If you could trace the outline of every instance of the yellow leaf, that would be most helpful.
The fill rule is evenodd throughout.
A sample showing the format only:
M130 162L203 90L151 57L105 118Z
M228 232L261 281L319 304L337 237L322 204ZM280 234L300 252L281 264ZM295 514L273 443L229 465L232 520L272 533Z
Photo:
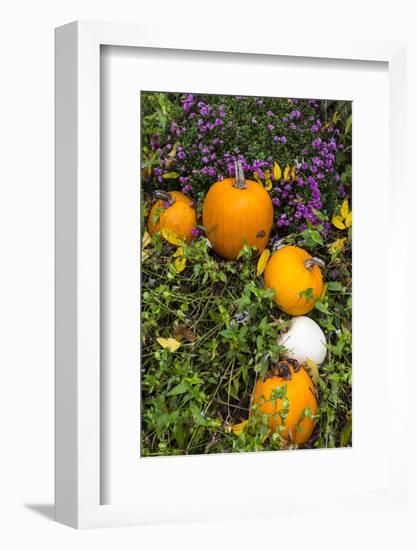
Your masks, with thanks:
M157 338L157 342L164 348L168 348L171 352L175 352L180 347L181 343L177 340L173 338L169 337L171 338Z
M352 226L352 212L349 212L346 217L345 222L346 227L349 228Z
M264 249L258 261L257 266L257 276L260 276L264 271L270 256L270 250L268 249Z
M261 180L259 176L259 173L255 171L254 173L253 171L253 176L256 181L261 184L262 184Z
M323 289L319 299L321 300L319 301L323 301L324 297L325 298L327 291L328 287L328 283L326 283L323 285Z
M319 382L320 378L318 366L313 360L308 357L307 357L305 366L307 371L308 371L313 381L316 386Z
M296 178L296 166L294 165L291 170L291 177L294 181Z
M234 435L239 436L241 435L245 427L248 422L248 420L245 420L237 424L232 425L232 431Z
M171 160L172 159L176 156L176 151L179 144L179 142L176 142L173 147L171 151L169 152L168 156Z
M181 245L180 248L179 246L175 252L174 251L173 257L178 257L183 256L183 248Z
M164 179L175 179L179 177L178 173L176 172L169 172L162 175L163 180Z
M274 180L278 180L281 179L282 175L282 171L279 164L276 162L274 162L273 171L273 178Z
M141 259L142 262L145 262L147 258L151 256L151 252L147 250L142 250Z
M331 119L332 124L335 124L337 121L339 116L337 111L335 111L332 117L332 121Z
M265 180L269 180L271 177L271 175L270 170L266 170L265 172L264 170L264 178Z
M185 269L186 265L186 258L183 256L176 258L175 262L175 266L177 273L180 273Z
M346 218L349 212L348 201L346 200L344 200L341 207L341 216L344 220Z
M342 230L346 228L346 227L341 216L335 215L334 215L332 219L332 224L337 228Z
M291 169L289 165L286 165L285 169L284 170L284 179L285 181L289 181L290 179L290 175Z
M164 239L169 242L169 243L174 245L179 246L183 243L182 242L178 237L175 232L168 228L165 227L161 229L161 233Z
M342 239L338 239L331 243L326 246L331 254L343 250L347 238L340 238Z
M270 179L267 179L265 182L265 188L268 192L269 191L272 189L272 183Z

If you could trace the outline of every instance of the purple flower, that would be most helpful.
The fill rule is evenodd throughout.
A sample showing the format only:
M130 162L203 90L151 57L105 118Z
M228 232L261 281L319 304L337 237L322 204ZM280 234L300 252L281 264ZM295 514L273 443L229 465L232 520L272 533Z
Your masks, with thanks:
M301 112L298 110L294 110L289 114L289 118L292 119L299 120L301 116Z
M341 198L344 198L346 196L346 192L343 184L340 184L339 187L339 194Z
M220 118L216 118L215 121L214 125L216 126L220 126L224 123L223 122Z
M184 151L182 150L178 152L178 157L180 160L184 160L186 157L186 155Z
M192 185L188 184L189 185L185 185L182 190L183 190L184 193L188 193L189 192L193 189Z
M200 233L199 229L197 228L192 228L191 231L191 235L194 237L198 237Z
M274 125L272 124L268 124L267 127L269 131L272 131L274 129Z
M264 100L263 99L259 99L257 102L258 105L261 106L264 104Z
M319 129L317 125L316 126L315 124L311 126L311 131L314 133L318 132Z
M268 117L272 117L273 116L273 112L269 110L269 112L268 110L266 114Z
M318 148L320 146L322 142L321 138L317 138L313 140L312 144L313 148Z
M274 197L273 199L272 197L272 202L274 206L279 206L280 204L280 199L278 197Z
M189 180L189 177L181 176L179 179L180 183L183 185L187 184Z
M154 134L151 136L150 143L151 141L151 146L153 150L156 150L160 148L159 141L159 136L158 134Z

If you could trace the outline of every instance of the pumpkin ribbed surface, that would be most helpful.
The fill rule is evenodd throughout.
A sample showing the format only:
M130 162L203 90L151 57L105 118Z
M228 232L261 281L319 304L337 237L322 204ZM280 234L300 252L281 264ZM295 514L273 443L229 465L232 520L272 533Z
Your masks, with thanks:
M320 296L323 288L322 275L320 268L316 265L311 266L310 270L305 265L306 260L313 260L312 256L302 249L295 246L286 246L277 250L270 258L264 272L265 287L275 290L274 300L281 309L288 314L296 316L305 314L313 309L317 300Z
M236 259L245 243L251 246L256 246L261 253L268 241L273 221L273 205L269 195L262 185L250 180L245 181L246 188L242 189L235 186L236 182L235 178L228 178L212 185L205 198L203 209L203 224L206 229L208 238L217 254L228 260Z
M291 379L286 379L278 375L272 374L264 380L258 379L255 385L252 398L252 405L258 405L256 413L250 413L259 415L268 414L268 425L271 431L277 432L286 440L300 444L307 442L311 437L315 424L314 420L302 413L308 408L313 416L317 414L317 404L313 382L307 372L301 367L296 373L293 367L290 367ZM288 412L284 422L279 414L283 409L283 399L274 397L272 392L281 388L286 385L286 392L285 397L288 401Z
M148 231L151 236L164 228L169 229L174 232L179 239L184 240L189 243L195 238L192 233L192 229L196 229L197 222L195 209L192 204L192 200L183 193L176 191L172 191L168 193L176 202L164 209L164 201L160 199L152 206L148 221ZM156 209L163 209L159 216L158 222L154 223L154 217Z

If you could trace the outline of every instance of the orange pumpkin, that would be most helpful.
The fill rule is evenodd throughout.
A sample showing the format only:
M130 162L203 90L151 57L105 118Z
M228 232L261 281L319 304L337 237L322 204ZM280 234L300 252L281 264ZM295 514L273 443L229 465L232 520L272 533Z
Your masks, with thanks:
M284 246L276 251L271 257L268 262L264 272L264 276L265 286L274 290L275 294L274 299L278 306L287 314L296 316L305 314L313 309L317 300L322 293L323 288L322 275L320 267L324 267L324 262L318 258L314 258L304 250L295 246Z
M204 201L202 217L207 236L217 254L228 260L236 259L245 243L250 246L256 246L259 252L263 251L268 241L273 221L273 207L271 199L268 193L260 183L245 179L241 162L235 162L236 177L224 179L212 185L207 194Z
M252 407L258 405L255 409L251 409L251 414L261 415L268 414L268 426L271 431L279 433L283 438L293 443L303 444L310 439L315 425L315 419L310 417L317 414L317 404L313 382L305 369L301 367L296 360L284 360L274 367L265 380L258 379L255 385L252 397ZM281 390L286 385L285 397L274 397L274 392ZM311 414L307 413L307 409Z
M154 198L158 199L152 206L148 220L148 231L151 236L155 233L165 228L172 230L180 240L185 240L188 244L194 239L193 230L196 230L197 221L195 208L191 199L183 193L176 191L167 192L163 191L155 191L153 194ZM155 219L159 214L159 219ZM160 213L156 209L160 209Z

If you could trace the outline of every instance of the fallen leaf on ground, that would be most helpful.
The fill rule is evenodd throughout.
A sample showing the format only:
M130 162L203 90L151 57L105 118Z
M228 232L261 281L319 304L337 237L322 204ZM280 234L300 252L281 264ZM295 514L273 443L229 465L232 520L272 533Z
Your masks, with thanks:
M180 347L181 343L177 340L173 338L165 338L159 337L161 338L157 338L157 342L161 345L161 347L169 349L171 352L175 352Z
M258 261L257 266L257 276L260 276L264 271L270 256L270 250L268 249L264 249Z

